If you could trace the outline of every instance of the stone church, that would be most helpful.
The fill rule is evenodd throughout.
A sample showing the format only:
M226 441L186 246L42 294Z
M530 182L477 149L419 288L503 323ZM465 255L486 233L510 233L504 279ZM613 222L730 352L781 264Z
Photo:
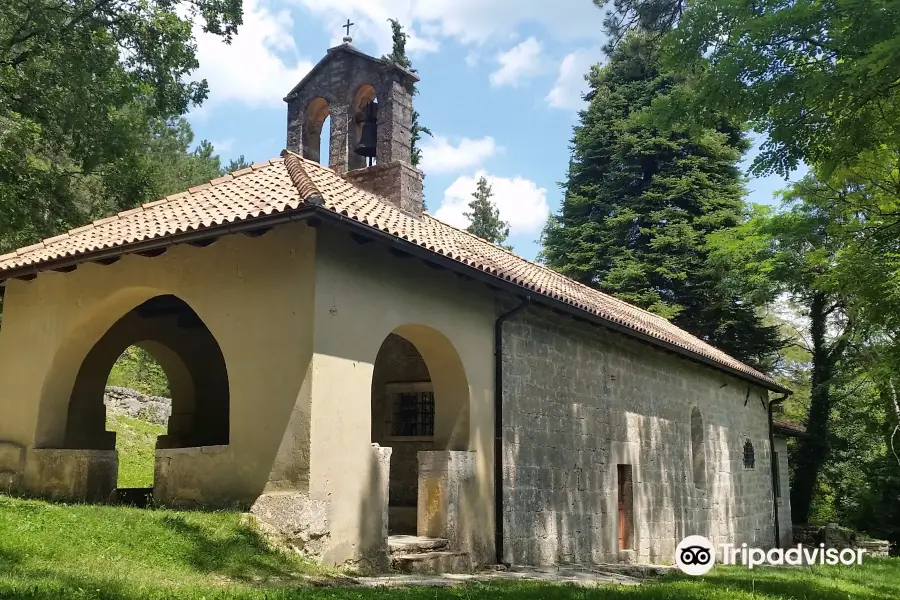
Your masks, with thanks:
M391 548L418 534L426 559L449 559L455 568L501 563L672 562L677 542L696 533L715 541L767 546L790 541L785 429L772 424L772 410L789 392L772 379L657 317L434 219L423 211L422 173L411 165L412 91L418 75L365 54L346 41L328 53L287 96L287 147L282 156L0 256L0 291L4 296L0 351L0 482L4 491L75 501L114 501L118 466L115 432L106 431L103 393L111 367L126 347L138 345L155 356L169 379L173 408L166 435L157 438L153 502L177 506L258 506L263 519L278 513L311 542L324 563L387 562ZM323 123L330 114L330 157L318 156Z

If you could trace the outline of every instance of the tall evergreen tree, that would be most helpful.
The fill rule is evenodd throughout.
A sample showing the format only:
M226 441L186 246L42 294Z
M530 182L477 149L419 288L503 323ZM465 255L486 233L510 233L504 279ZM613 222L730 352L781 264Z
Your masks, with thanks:
M509 224L499 218L499 210L491 199L493 195L492 187L484 176L478 178L476 190L472 195L473 199L469 204L470 212L465 212L464 216L470 219L470 226L465 230L493 244L503 245L509 234ZM503 246L511 251L511 246Z
M581 282L670 319L688 331L744 361L763 367L779 344L776 328L764 325L755 305L744 300L745 282L723 271L708 260L707 235L742 223L746 212L743 178L738 165L748 143L740 128L721 118L716 129L659 132L638 113L671 90L677 79L663 70L653 40L645 34L631 34L611 50L608 65L593 67L589 76L588 107L580 113L580 123L574 128L573 149L561 212L551 218L544 232L541 258L553 268Z
M411 67L411 62L406 53L406 47L407 35L399 21L391 18L389 20L392 30L392 52L382 58L415 73L417 71ZM417 167L421 160L421 149L417 146L423 135L434 136L428 127L422 126L419 122L419 113L414 108L412 116L411 159L411 164ZM414 88L413 96L418 93L418 89Z

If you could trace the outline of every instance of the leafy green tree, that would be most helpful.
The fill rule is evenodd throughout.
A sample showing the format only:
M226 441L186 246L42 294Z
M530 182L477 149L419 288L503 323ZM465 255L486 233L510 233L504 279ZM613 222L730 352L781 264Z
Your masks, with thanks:
M108 385L133 389L145 395L171 398L171 393L167 376L152 354L138 346L130 346L122 354L113 365L108 380Z
M692 333L746 362L763 365L778 346L777 327L764 325L756 304L748 301L747 282L708 262L707 236L716 231L737 226L743 221L745 211L743 179L737 164L748 144L740 129L722 118L717 128L663 132L632 117L669 92L679 80L661 68L658 52L646 35L630 35L614 49L606 66L594 66L589 77L588 107L580 113L580 121L574 130L573 151L561 212L551 218L544 232L541 258L553 268L574 279L670 319Z
M0 11L0 243L5 247L53 234L107 208L131 207L157 195L163 186L143 168L150 162L145 155L160 128L206 98L207 82L189 80L189 74L198 66L190 18L201 19L206 30L229 41L242 21L241 0L178 0L135 2L123 0L7 0Z
M615 34L631 26L664 33L669 60L676 69L692 75L687 84L697 91L658 111L677 121L685 117L716 118L721 111L767 135L767 140L753 165L757 171L787 174L801 162L828 167L852 162L860 153L884 147L896 148L900 139L900 94L895 65L900 64L900 5L894 0L841 0L821 1L750 0L616 0L606 25Z
M491 199L493 195L492 187L483 175L477 182L476 191L472 194L473 199L469 204L470 212L463 212L464 216L470 220L470 226L465 230L493 244L503 245L509 234L509 224L500 219L499 210ZM508 250L512 250L511 246L502 246Z
M787 293L808 322L806 348L810 355L809 405L805 420L809 435L799 442L794 457L791 502L792 519L802 524L808 521L819 478L830 452L830 425L835 403L834 391L856 376L847 366L848 353L864 335L852 298L842 289L834 267L840 256L852 242L856 221L853 213L829 202L824 192L829 187L813 176L809 176L793 186L784 194L785 210L776 214L769 208L759 208L754 217L742 227L716 233L712 240L716 247L713 260L732 253L725 262L734 270L739 265L758 276L760 288L767 285L771 298Z
M382 57L382 59L393 63L415 73L410 61L406 53L406 42L408 37L399 21L391 18L389 20L392 30L392 40L393 44L391 53ZM421 150L418 144L421 140L423 135L433 136L431 130L419 123L419 113L414 108L412 116L411 157L411 164L417 167L421 160ZM413 95L418 94L418 88L414 88Z

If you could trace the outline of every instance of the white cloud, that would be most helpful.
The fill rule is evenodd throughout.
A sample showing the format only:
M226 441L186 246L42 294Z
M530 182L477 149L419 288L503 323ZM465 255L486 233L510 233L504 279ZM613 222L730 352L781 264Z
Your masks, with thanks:
M557 79L553 87L547 95L546 100L551 107L569 110L577 110L583 107L584 103L582 96L589 88L585 76L589 71L591 66L601 60L603 56L600 47L580 49L566 56L560 65Z
M469 220L462 214L469 211L468 206L480 177L485 176L492 188L493 198L502 219L510 223L510 236L539 232L546 222L549 212L546 196L546 189L538 187L533 181L522 177L506 178L489 175L484 170L480 170L473 176L460 176L445 191L441 205L434 214L435 218L457 227L464 228L469 225Z
M587 0L443 0L288 0L304 7L321 18L327 31L333 32L332 43L338 43L344 34L340 28L348 16L357 24L351 31L355 45L362 47L367 43L375 44L374 53L379 55L390 51L390 28L387 18L398 18L411 37L407 47L411 54L437 50L439 38L448 38L467 44L489 45L493 42L506 42L521 23L541 23L550 35L559 40L587 39L598 40L602 38L604 12Z
M543 60L541 56L541 45L535 37L530 37L524 41L510 49L499 54L497 58L500 68L490 74L491 84L496 87L509 86L516 87L524 80L535 76L541 73L543 69Z
M229 153L234 147L235 142L234 138L230 138L222 140L211 142L217 154L221 156Z
M429 139L422 147L422 159L419 166L425 173L440 174L451 173L480 165L483 161L501 150L496 144L494 138L488 136L480 139L462 138L455 147L446 137L436 136Z
M283 97L303 78L313 65L310 61L300 58L292 32L294 23L290 11L283 9L275 12L263 6L259 0L245 0L243 7L243 22L230 45L224 43L221 37L203 32L200 24L195 22L193 34L197 40L199 68L192 76L207 79L210 91L209 96L203 107L228 102L238 102L252 106L281 106Z

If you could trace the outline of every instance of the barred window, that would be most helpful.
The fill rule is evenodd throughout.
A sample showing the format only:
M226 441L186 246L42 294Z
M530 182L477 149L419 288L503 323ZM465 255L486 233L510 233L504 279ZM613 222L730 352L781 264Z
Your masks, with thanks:
M748 438L744 445L743 456L744 468L751 469L755 469L755 451L752 443Z
M433 391L430 382L404 384L392 384L388 386L388 392L390 417L389 437L434 437L435 404Z

